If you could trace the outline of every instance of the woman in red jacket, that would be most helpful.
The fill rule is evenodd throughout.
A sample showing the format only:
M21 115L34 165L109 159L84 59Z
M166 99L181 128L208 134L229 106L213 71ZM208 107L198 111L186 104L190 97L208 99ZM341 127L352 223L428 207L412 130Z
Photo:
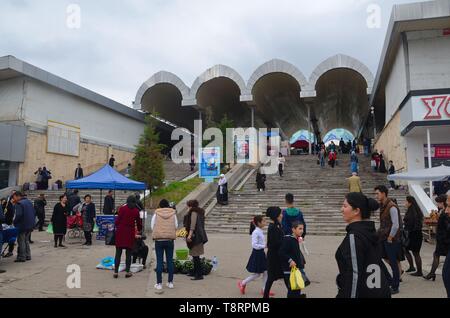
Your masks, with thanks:
M126 278L132 277L132 273L130 271L131 265L132 251L136 238L139 238L142 230L142 219L141 221L139 210L136 205L136 199L134 195L127 198L127 204L120 208L115 223L116 230L115 239L116 252L115 259L115 269L114 278L118 278L118 272L121 260L122 252L125 248L126 256ZM136 226L138 231L136 233Z

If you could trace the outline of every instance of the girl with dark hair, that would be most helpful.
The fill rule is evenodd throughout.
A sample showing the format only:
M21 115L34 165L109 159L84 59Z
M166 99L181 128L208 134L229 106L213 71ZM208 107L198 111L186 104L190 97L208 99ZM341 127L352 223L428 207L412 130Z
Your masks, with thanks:
M424 215L420 209L415 198L411 196L407 196L405 205L407 209L403 222L404 226L404 232L407 239L406 246L404 247L405 251L405 255L408 261L410 268L405 272L410 273L415 272L410 276L423 277L422 266L422 261L420 256L420 252L422 244L423 238L423 234L422 232ZM412 252L417 268L417 272L414 266L414 262L410 252Z
M118 278L118 274L123 250L125 250L126 256L126 278L132 277L132 273L130 271L131 265L132 251L136 239L140 238L142 230L142 222L139 211L136 204L136 199L133 195L128 197L127 204L119 208L118 214L115 223L115 247L116 245L115 263L114 278Z
M65 247L62 243L63 239L67 232L67 217L70 212L68 208L67 201L67 196L62 194L59 198L59 202L54 207L53 213L51 218L51 222L53 227L54 239L54 248L60 247L65 248Z
M431 270L429 274L423 277L427 280L431 280L435 281L436 277L435 273L439 265L441 256L446 257L449 251L450 243L450 215L446 214L447 202L447 195L440 195L435 200L438 205L439 211L439 218L436 233L436 246L435 251L433 257L433 261Z
M274 282L280 279L284 279L284 274L280 263L279 252L283 240L284 234L281 224L282 218L283 217L281 209L278 207L271 207L267 209L266 216L271 219L273 223L269 223L267 238L267 268L268 276L266 284L264 290L264 298L269 298L271 289Z
M361 193L351 193L346 196L341 209L344 221L348 224L347 229L347 235L339 247L336 253L336 259L339 269L339 273L336 280L338 287L338 293L337 298L391 298L390 288L385 274L387 270L382 261L378 246L379 244L374 222L370 220L371 213L379 208L379 204L374 200L368 198ZM375 273L379 276L379 284L372 286L368 286L367 282L370 275Z
M266 244L263 230L266 225L265 217L258 215L260 216L255 216L250 226L250 234L252 237L252 246L253 250L249 259L246 269L251 275L244 280L238 282L238 287L242 295L244 295L247 284L259 278L263 275L263 283L261 291L262 295L267 281L267 261L265 252Z

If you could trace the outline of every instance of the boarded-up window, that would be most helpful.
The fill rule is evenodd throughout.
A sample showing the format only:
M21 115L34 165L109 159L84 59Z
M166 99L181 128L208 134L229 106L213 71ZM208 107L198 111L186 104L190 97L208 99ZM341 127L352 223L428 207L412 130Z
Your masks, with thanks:
M80 136L80 128L64 124L51 121L48 121L47 138L47 152L78 157L79 156Z

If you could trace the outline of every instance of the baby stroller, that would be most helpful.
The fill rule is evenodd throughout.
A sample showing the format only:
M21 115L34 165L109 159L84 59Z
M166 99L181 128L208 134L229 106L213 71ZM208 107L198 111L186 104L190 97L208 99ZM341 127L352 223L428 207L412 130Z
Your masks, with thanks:
M75 215L67 217L67 227L68 229L67 234L67 238L71 240L74 239L78 239L80 240L84 238L83 224L83 220L81 215L78 211Z
M0 241L0 256L3 256L10 245L14 245L17 239L18 233L17 229L12 227L11 228L3 230L3 241ZM3 244L6 244L6 246L3 250ZM0 226L2 226L1 223Z

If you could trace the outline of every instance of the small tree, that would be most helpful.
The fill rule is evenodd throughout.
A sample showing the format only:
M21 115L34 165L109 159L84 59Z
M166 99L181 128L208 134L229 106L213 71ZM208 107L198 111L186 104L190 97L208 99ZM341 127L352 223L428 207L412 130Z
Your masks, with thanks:
M132 170L133 179L146 183L151 191L155 187L160 187L163 183L165 178L164 165L164 158L161 151L165 148L165 145L159 144L159 135L156 131L156 119L149 115L146 118L146 125L138 146L136 148L135 164Z

